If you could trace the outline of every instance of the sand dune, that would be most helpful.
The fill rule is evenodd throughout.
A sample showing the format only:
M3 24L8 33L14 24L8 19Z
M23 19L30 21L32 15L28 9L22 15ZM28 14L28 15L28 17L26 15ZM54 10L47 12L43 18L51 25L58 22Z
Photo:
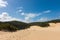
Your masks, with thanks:
M55 23L57 24L53 23L50 23L50 26L45 28L44 28L37 26L32 26L28 29L22 30L15 32L6 32L0 31L0 40L60 40L60 23Z

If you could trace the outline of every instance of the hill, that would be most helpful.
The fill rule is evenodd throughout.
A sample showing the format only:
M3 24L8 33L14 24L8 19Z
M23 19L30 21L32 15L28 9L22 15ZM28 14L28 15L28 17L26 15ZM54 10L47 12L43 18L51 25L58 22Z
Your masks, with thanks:
M28 28L28 24L23 22L15 21L12 21L8 22L0 22L0 30L9 31L13 31L20 30Z
M26 29L31 27L29 26L34 26L34 25L42 27L49 27L50 26L49 23L60 23L60 19L55 19L57 20L52 20L44 22L38 22L26 23L18 21L14 21L4 22L0 22L0 30L7 31L14 31Z

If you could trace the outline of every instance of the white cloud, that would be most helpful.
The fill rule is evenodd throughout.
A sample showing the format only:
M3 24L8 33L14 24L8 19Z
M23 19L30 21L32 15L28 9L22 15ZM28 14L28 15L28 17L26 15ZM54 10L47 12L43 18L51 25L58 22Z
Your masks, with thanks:
M15 13L20 13L24 10L20 9L17 9L19 10Z
M37 20L40 22L50 21L49 20L49 19L45 17L43 17Z
M40 14L28 13L21 13L21 16L22 14L25 18L26 23L27 22L31 22L31 19L36 17L40 15Z
M0 0L0 7L6 7L8 5L7 1L3 0Z
M52 11L50 10L46 10L48 11L43 11L43 13L50 13Z
M22 20L15 18L14 18L10 16L9 15L7 12L2 12L4 13L0 14L0 21L4 22L9 21L17 20L18 21L22 21Z
M23 11L23 7L18 7L16 13L22 13Z
M40 15L41 14L29 13L25 15L28 17L29 17L33 18Z
M24 11L23 13L22 11L21 15L25 15Z

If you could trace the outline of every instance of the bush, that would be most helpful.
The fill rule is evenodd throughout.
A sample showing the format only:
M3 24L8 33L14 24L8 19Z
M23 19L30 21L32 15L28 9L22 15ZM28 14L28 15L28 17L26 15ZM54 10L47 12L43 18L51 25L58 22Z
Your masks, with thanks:
M2 23L4 24L0 24L0 30L9 31L15 31L19 29L15 26L11 25L8 23Z
M31 26L37 25L38 26L44 27L48 27L50 25L46 22L35 22L33 23L28 24Z
M25 29L29 28L29 27L27 23L19 22L15 21L17 22L14 21L12 22L4 22L0 23L0 30L7 31L15 31Z
M43 27L48 27L50 25L47 23L40 23L40 26Z

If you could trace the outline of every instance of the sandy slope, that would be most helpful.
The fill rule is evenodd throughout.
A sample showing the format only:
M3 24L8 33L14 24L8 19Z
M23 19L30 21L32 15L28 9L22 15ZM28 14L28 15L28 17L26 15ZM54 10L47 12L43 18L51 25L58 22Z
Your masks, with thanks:
M16 32L4 32L0 31L0 40L60 40L60 23L54 24L55 23L50 23L50 27L46 28L44 28L37 26L31 26L31 28L25 30L21 30Z

